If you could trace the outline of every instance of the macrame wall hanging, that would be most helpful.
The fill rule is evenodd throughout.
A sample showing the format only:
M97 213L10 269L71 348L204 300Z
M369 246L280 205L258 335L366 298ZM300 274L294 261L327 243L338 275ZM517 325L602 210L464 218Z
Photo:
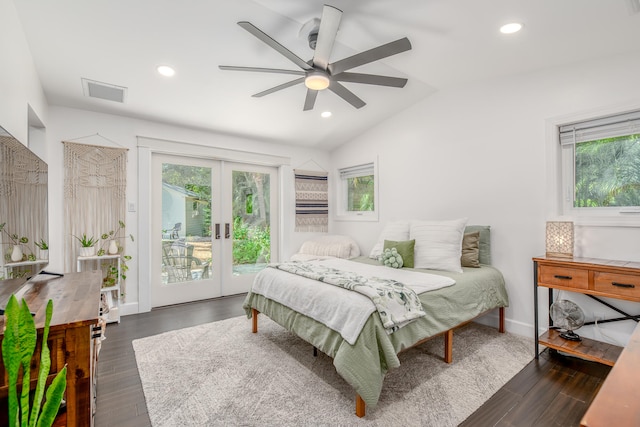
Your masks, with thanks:
M75 271L80 242L73 236L87 236L99 239L102 234L117 229L120 221L125 221L126 207L126 178L127 148L116 148L63 141L64 149L65 183L64 187L65 209L65 271ZM125 248L126 239L120 239L117 243ZM122 293L124 294L124 283L122 283Z
M48 173L46 163L31 154L13 137L0 135L0 224L5 223L5 232L29 238L28 249L30 253L35 251L34 243L47 238L47 220L46 213ZM2 244L0 248L0 255L3 259L9 248L8 244ZM33 208L28 212L21 211L18 206L28 206ZM10 243L2 239L7 235L0 235L2 243Z
M296 201L295 220L295 232L328 232L328 173L325 171L321 172L296 169L294 170L295 182L295 197Z

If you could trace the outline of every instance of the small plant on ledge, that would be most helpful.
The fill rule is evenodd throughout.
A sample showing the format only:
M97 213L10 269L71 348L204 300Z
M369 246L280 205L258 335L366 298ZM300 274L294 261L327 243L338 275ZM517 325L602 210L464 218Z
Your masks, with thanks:
M7 261L19 262L24 260L35 261L36 258L32 250L26 245L29 243L29 239L25 236L19 236L18 234L9 232L6 227L6 223L2 223L0 226L0 232L5 234L10 241L5 243L11 247L9 253L5 256ZM23 246L29 252L27 253L23 251Z
M118 223L118 227L116 230L112 230L107 233L104 233L100 236L103 241L98 252L99 256L108 253L113 255L118 253L123 249L118 243L118 239L126 239L128 236L133 243L134 239L132 234L127 235L129 236L120 235L121 232L123 232L126 226L124 222L120 220ZM108 241L108 246L106 249L104 248Z
M114 255L119 253L121 255L120 274L121 279L125 280L127 277L126 273L129 268L126 263L133 258L132 257L123 253L123 247L119 245L118 239L125 239L129 238L131 242L135 242L133 234L124 235L125 223L119 219L117 228L101 235L101 246L97 253L98 256L102 256L106 254ZM107 287L115 285L116 282L115 277L117 274L117 268L114 266L109 267L103 280L103 286Z
M38 242L33 243L41 250L49 250L47 242L43 239L42 239Z
M98 239L96 239L92 236L90 237L83 233L81 237L73 235L79 242L81 246L80 251L80 256L93 256L95 253L95 246L98 242Z

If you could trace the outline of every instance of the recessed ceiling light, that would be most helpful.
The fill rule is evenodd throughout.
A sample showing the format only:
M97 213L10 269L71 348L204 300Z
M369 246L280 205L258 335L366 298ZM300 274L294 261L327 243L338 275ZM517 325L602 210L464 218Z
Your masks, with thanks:
M158 73L162 75L167 77L171 77L175 75L175 71L172 67L165 65L161 65L157 67L157 69Z
M501 27L500 28L500 32L504 34L511 34L515 33L519 31L523 28L523 24L515 22L514 23L510 23L506 24Z
M321 113L321 117L326 118L328 118L332 116L332 113L330 111L326 111Z

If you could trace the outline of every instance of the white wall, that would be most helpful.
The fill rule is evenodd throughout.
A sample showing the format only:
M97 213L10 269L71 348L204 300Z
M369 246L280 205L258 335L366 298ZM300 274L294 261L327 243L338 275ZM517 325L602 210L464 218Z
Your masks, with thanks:
M376 152L379 160L379 192L380 222L331 222L332 232L352 235L366 254L372 248L383 225L392 219L450 219L467 216L470 224L491 224L493 263L504 273L510 297L510 306L507 310L508 330L533 336L533 310L532 257L544 254L545 222L558 214L545 178L555 167L548 163L548 151L556 148L546 138L546 122L553 118L601 108L633 103L640 107L640 86L636 83L640 70L640 57L631 58L618 57L509 78L484 82L435 94L332 152L332 162L359 164ZM578 255L640 261L640 229L591 228L581 227L577 229ZM607 327L627 332L635 326L634 321ZM588 307L581 302L588 314L593 310L604 310Z
M281 247L282 258L287 258L297 251L302 243L314 233L294 233L294 213L295 205L292 168L299 166L312 159L325 169L329 171L329 154L325 151L315 149L295 147L233 137L209 132L199 131L153 122L56 106L49 106L49 125L47 131L47 141L50 147L49 157L50 197L50 238L51 242L49 271L63 271L64 212L63 189L64 178L63 159L63 145L59 141L72 140L82 143L91 143L110 146L109 140L129 149L127 168L127 201L138 202L138 177L137 136L141 136L237 150L249 151L291 158L291 166L282 168L282 182L284 190L282 203L283 225ZM137 243L127 242L128 252L132 252L133 258L128 264L130 268L128 273L126 303L123 307L123 314L137 313L140 291L138 287L138 260L148 254L139 253ZM128 233L138 236L138 222L149 220L138 216L138 212L128 212L125 221Z
M28 143L28 110L29 106L42 122L46 124L47 104L24 34L12 0L0 0L0 51L2 55L0 70L0 125L25 145Z

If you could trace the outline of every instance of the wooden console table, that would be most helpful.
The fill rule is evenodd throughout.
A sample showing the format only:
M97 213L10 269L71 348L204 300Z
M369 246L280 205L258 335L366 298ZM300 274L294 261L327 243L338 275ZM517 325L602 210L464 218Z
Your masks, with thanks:
M539 344L561 351L611 366L613 366L622 351L622 347L584 338L579 342L566 340L559 337L559 333L552 328L538 337L538 287L545 287L549 289L549 297L550 305L553 300L553 289L563 290L588 295L622 315L618 318L612 320L640 320L640 316L630 315L598 298L603 297L640 302L640 262L619 261L590 258L554 258L540 257L533 258L534 266L534 312L535 358L539 356ZM551 318L548 323L552 325Z
M40 338L44 327L46 306L49 299L53 300L53 313L50 326L49 341L52 361L49 381L67 364L66 415L68 426L92 426L94 397L93 377L96 356L93 348L92 329L98 322L102 275L100 271L78 273L68 273L60 278L41 276L46 280L24 282L24 278L0 281L0 308L4 308L12 294L21 295L35 315L34 319ZM0 358L0 414L5 424L7 423L7 386L4 365ZM0 316L0 342L4 337L4 316ZM40 354L40 339L36 350L36 354ZM31 379L37 378L32 372ZM35 380L30 386L35 388Z

